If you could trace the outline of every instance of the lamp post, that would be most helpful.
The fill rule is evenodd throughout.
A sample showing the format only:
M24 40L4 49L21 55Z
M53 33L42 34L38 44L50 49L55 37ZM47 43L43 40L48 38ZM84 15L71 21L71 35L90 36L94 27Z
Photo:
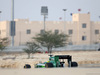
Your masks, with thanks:
M14 0L12 0L12 21L14 21ZM14 45L14 36L12 34L11 41L13 47Z
M63 9L64 13L64 33L66 33L66 13L67 9Z
M46 15L44 15L44 32L46 28L45 23L46 19Z
M97 50L100 50L100 35L99 33L98 39L99 43L98 41L99 45L98 43L99 46L99 49Z
M100 52L100 31L99 33L99 39L98 37L99 41L98 39L99 43L99 49L98 49ZM100 20L100 15L99 18Z
M1 15L2 11L0 11L0 13Z
M11 9L12 13L11 11L12 15L11 13L12 17L12 21L14 21L14 0L12 0L12 11Z
M0 11L1 14L3 12L1 11Z
M19 47L21 44L21 31L19 31Z
M0 15L2 12L3 11L0 11ZM0 29L0 33L1 35L1 31ZM1 20L1 15L0 18Z
M11 12L12 10L11 15L11 17L12 19L10 23L10 31L11 41L11 45L13 48L14 44L14 40L15 32L15 27L14 14L14 0L12 0L12 7Z
M46 17L48 14L48 7L46 6L42 6L41 9L41 15L45 16L44 17L44 33L46 29L46 27L45 22L47 17Z
M66 13L67 9L63 9L64 13L64 32L66 35ZM66 46L65 49L66 51Z

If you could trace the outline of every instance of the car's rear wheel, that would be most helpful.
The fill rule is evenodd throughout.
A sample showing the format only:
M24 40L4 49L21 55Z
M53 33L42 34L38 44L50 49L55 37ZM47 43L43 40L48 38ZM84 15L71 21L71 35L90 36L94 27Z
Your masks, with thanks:
M71 67L78 67L78 63L76 62L71 62Z
M97 50L100 51L100 48Z

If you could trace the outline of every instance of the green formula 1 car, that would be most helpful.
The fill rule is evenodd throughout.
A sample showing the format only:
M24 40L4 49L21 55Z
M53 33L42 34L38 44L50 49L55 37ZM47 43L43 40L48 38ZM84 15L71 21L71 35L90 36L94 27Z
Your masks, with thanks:
M77 62L72 62L72 56L68 55L57 55L53 56L51 54L48 62L47 62L35 64L35 68L47 68L60 67L64 67L64 62L65 64L64 59L69 59L67 60L68 62L68 67L77 67L78 66ZM61 60L62 60L62 61L61 62Z

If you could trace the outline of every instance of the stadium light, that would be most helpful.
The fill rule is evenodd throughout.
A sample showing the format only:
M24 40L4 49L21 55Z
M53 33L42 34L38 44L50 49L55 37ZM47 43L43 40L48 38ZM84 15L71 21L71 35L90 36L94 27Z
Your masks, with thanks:
M41 15L45 16L44 17L44 33L46 28L45 22L47 17L46 17L48 14L48 7L46 6L42 6L41 9Z

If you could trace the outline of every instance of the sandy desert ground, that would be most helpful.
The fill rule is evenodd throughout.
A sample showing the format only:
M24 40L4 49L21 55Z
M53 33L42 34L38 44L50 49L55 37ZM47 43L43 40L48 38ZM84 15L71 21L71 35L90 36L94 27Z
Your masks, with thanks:
M20 52L14 53L2 53L0 57L0 75L62 75L60 74L67 75L100 75L100 51L64 51L62 52L53 52L53 55L70 55L72 56L72 60L78 62L79 66L80 67L74 68L68 68L67 66L67 62L66 60L65 67L63 68L43 68L39 69L41 68L38 69L34 68L34 64L41 62L49 61L48 60L49 57L48 54L42 53L37 53L33 55L31 55L31 59L27 59L27 54L25 53L18 53ZM25 64L29 64L33 67L30 69L23 69L23 67ZM92 68L91 66L92 64Z
M0 75L100 75L100 69L96 68L54 68L50 69L0 69Z
M24 68L22 67L26 64L30 64L32 67L33 68L34 68L34 64L41 62L43 62L48 61L49 57L48 54L42 53L37 53L33 55L31 55L31 59L27 59L27 54L25 53L2 53L2 56L0 56L0 68L18 68L16 69L20 68ZM64 51L62 52L54 52L51 54L56 55L71 55L72 57L72 61L74 61L78 62L79 66L81 66L87 64L88 64L87 67L88 67L92 64L99 64L97 65L91 65L95 67L95 66L99 67L98 66L100 67L100 51ZM65 63L66 61L65 66L67 66L67 60L66 59Z

